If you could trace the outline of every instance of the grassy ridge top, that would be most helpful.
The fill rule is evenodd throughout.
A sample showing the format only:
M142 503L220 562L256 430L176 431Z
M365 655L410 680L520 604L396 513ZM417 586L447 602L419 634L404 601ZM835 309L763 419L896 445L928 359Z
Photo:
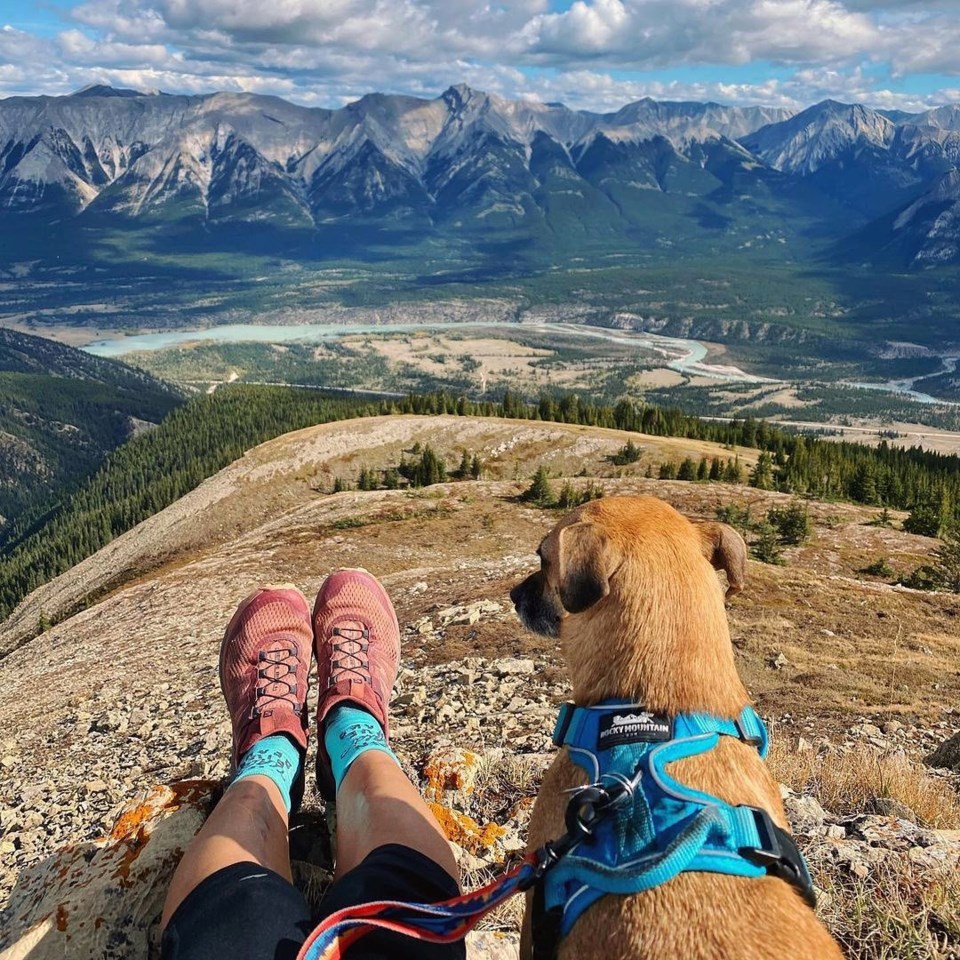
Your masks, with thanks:
M876 450L853 444L827 442L793 435L752 419L727 423L707 422L674 410L635 406L625 400L613 407L584 403L575 393L555 398L545 396L534 406L506 393L500 402L476 402L443 394L413 395L403 400L374 401L314 391L279 387L232 386L194 399L168 416L158 428L133 439L109 456L100 469L69 498L9 541L0 562L0 615L6 617L24 596L168 505L250 449L276 436L318 423L388 413L437 414L528 419L614 428L654 436L691 438L716 444L763 451L748 479L753 486L829 500L840 499L905 509L921 507L936 515L939 524L952 527L960 518L960 461L958 457L882 446Z

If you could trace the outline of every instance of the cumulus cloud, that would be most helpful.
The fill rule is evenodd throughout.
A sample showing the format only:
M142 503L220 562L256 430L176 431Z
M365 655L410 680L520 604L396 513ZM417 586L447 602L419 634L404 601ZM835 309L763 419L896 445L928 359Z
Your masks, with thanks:
M760 59L783 63L846 60L853 54L865 55L878 41L878 27L868 16L850 11L835 0L589 0L579 0L567 11L539 16L526 27L530 55L539 60L562 61L578 56L600 58L621 65L671 66L680 63L714 63L741 64Z
M54 37L36 35L14 23L0 30L0 93L64 93L93 81L194 93L220 89L272 93L309 105L336 106L374 90L432 96L457 81L506 96L565 102L579 108L609 110L645 96L801 107L827 97L916 110L955 97L956 90L931 91L922 95L896 89L902 78L923 72L959 75L960 14L955 0L578 0L562 10L556 0L82 0L63 9L64 28ZM687 79L703 64L729 75L706 82Z

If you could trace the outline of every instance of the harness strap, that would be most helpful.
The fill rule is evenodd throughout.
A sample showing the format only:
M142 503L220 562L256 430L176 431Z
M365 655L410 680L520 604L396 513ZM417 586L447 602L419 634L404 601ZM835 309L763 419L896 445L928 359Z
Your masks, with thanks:
M657 738L664 741L708 733L717 733L734 737L756 748L762 758L766 757L769 747L769 741L766 729L756 712L747 706L736 719L729 720L702 713L683 714L673 718L659 717L648 712L642 704L607 701L595 706L580 706L568 701L561 704L552 738L555 746L576 746L584 743L595 724L614 707L637 717L649 717L648 724L660 723L664 734Z
M728 804L716 797L677 782L666 770L675 761L712 751L723 736L733 737L765 754L769 743L764 725L753 709L747 706L736 719L726 719L700 713L681 714L671 717L650 712L642 704L608 701L583 708L570 703L562 705L554 733L554 743L567 748L571 760L584 769L590 782L602 788L624 790L633 798L621 811L622 819L601 829L597 838L564 859L546 880L545 911L562 910L561 935L566 935L586 908L605 894L630 894L652 889L684 871L706 871L753 878L770 875L789 881L809 903L813 904L813 887L803 859L790 837L762 809Z

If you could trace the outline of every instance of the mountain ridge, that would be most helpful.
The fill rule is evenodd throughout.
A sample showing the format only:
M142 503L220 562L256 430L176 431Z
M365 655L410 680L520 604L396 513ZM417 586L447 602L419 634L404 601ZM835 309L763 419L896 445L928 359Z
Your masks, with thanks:
M0 327L0 535L0 542L11 534L10 521L21 521L44 500L56 497L94 469L105 456L131 436L159 421L183 400L179 391L146 373L116 361L100 358L52 341Z
M343 253L350 229L373 230L388 248L414 250L418 243L501 245L501 259L520 244L535 258L573 247L571 228L588 247L658 250L666 244L727 254L744 250L745 241L785 233L801 259L811 255L819 237L833 239L911 205L960 162L960 108L950 105L895 119L865 106L828 100L796 113L783 108L727 106L712 102L639 100L609 113L597 113L527 100L510 100L458 83L434 99L371 93L338 109L305 107L264 95L222 92L191 96L149 93L95 86L65 97L10 98L0 101L0 210L5 219L19 218L50 233L93 230L92 237L136 226L152 231L150 244L169 236L169 246L253 242L270 251L307 241L321 257ZM916 266L944 263L943 243L911 234L904 255ZM361 256L370 252L370 237L360 233L355 245ZM26 258L12 237L8 257ZM57 252L67 263L74 254L68 243ZM878 236L878 251L892 246L892 238ZM931 256L928 240L942 252Z

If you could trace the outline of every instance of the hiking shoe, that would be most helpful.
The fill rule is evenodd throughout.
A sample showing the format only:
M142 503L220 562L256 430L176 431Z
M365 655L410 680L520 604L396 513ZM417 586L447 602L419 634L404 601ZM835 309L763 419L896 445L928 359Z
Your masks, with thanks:
M231 778L236 772L239 760L260 738L276 734L287 734L305 755L307 742L307 714L306 701L312 641L309 608L304 595L290 583L257 589L241 602L226 628L220 651L220 684L233 725L233 746L231 762ZM303 794L303 766L291 792L293 810L297 810Z
M313 612L314 650L317 662L319 692L317 712L318 733L317 782L321 795L328 801L335 800L335 786L329 759L324 745L323 720L338 703L347 702L366 710L378 721L389 739L388 705L398 669L400 649L400 634L396 614L387 593L376 578L363 569L344 569L331 573L320 587Z

